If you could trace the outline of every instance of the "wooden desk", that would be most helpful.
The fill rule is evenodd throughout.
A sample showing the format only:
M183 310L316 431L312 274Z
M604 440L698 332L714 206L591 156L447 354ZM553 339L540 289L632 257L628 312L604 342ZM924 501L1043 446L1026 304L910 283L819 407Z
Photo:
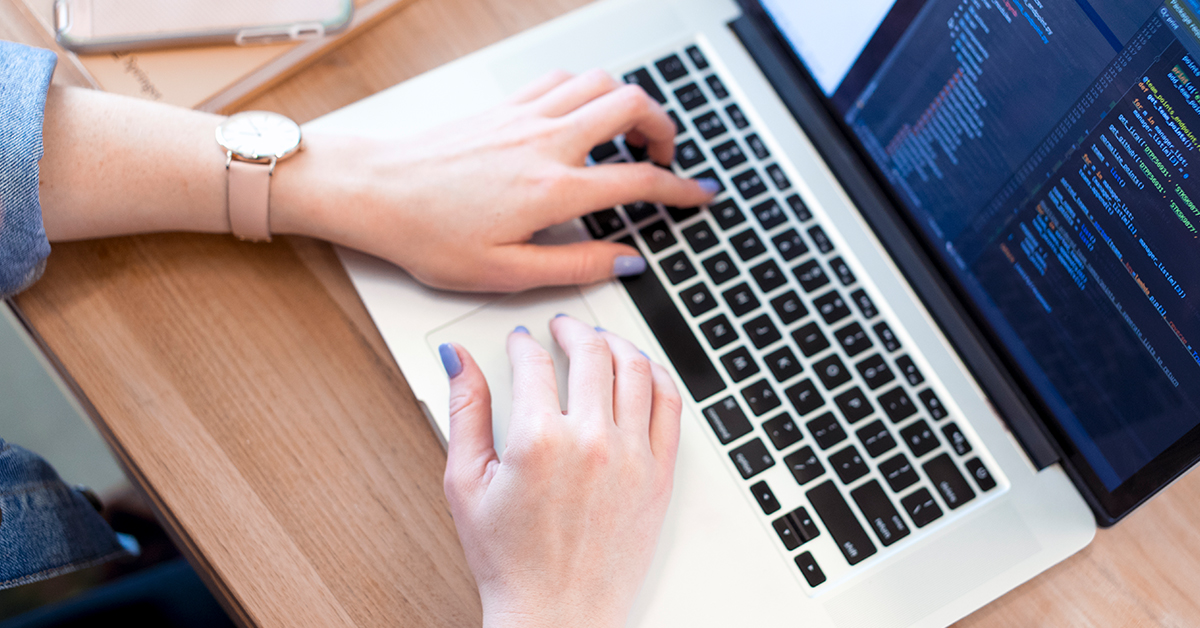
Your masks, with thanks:
M476 623L480 606L441 491L444 454L328 245L302 238L281 238L271 245L245 245L225 236L163 235L55 245L45 279L16 300L98 410L100 428L207 582L241 624L261 626L464 626ZM1200 624L1200 474L1192 474L1113 530L1102 531L1089 548L961 622L960 626L1190 626ZM309 120L580 5L584 0L420 0L247 105ZM0 37L47 46L37 31L23 24L7 0L0 0ZM79 78L62 63L56 81L69 84Z

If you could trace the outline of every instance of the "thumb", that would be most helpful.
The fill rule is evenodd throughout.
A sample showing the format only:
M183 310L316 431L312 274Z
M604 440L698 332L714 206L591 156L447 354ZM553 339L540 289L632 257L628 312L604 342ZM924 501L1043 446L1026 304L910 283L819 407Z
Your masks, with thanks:
M493 270L513 284L510 289L517 290L546 286L588 284L620 276L639 275L647 269L647 262L634 247L613 242L589 241L562 245L548 245L518 244L506 246L493 264Z
M457 344L442 344L438 349L450 382L450 421L446 469L444 479L444 490L452 505L471 500L478 490L484 488L489 464L499 460L493 445L490 391L482 372L469 353Z

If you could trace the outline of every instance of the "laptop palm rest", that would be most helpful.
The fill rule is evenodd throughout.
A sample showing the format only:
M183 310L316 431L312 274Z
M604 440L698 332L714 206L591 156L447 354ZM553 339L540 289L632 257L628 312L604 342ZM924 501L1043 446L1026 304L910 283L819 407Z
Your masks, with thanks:
M539 343L551 353L555 363L560 405L565 410L567 397L567 359L550 334L548 323L556 314L563 313L593 325L599 324L577 288L554 288L529 291L513 295L488 303L449 323L430 332L426 340L434 350L442 343L455 342L467 349L479 365L487 379L492 397L493 431L497 453L503 455L511 409L512 371L506 348L506 337L518 326L525 326Z

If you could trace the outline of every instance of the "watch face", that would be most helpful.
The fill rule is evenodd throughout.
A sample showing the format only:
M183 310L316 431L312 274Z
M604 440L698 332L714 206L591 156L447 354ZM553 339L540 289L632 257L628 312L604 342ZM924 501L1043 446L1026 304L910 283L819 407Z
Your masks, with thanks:
M217 140L219 144L236 155L244 159L256 160L285 157L293 152L299 147L301 136L300 127L287 117L275 113L259 111L249 111L236 114L226 119L217 129Z

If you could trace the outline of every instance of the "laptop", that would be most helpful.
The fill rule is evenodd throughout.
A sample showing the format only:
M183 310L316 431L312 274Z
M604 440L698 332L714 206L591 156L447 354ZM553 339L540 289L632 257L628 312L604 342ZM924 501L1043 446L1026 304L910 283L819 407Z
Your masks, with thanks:
M312 122L312 130L402 138L484 109L548 70L600 67L641 86L677 120L676 171L685 177L716 177L725 188L708 207L685 208L642 203L607 208L536 235L545 244L595 238L631 243L650 261L647 274L594 285L503 295L455 294L425 288L395 266L351 250L338 251L356 288L440 436L448 433L447 384L435 348L444 341L459 341L480 361L493 390L496 439L502 458L511 379L503 342L513 327L525 324L547 348L555 348L544 323L563 312L624 335L672 371L686 397L675 489L653 565L629 622L634 626L947 626L1067 557L1189 469L1200 454L1200 358L1189 339L1198 337L1200 185L1189 178L1200 126L1200 32L1196 1L863 0L827 3L770 0L602 0ZM598 164L645 159L617 138L590 152Z

